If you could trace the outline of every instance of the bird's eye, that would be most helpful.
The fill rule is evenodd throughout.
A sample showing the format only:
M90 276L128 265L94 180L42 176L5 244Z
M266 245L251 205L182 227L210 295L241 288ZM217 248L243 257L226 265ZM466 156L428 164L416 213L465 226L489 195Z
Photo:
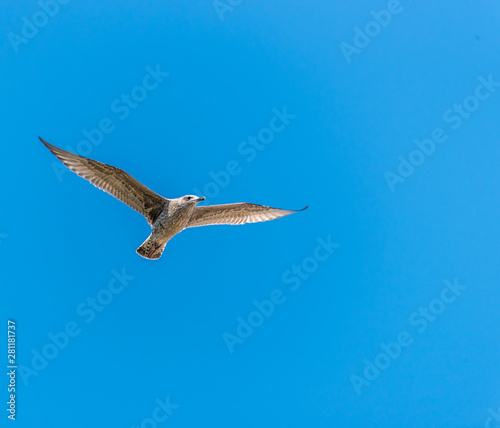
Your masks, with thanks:
M191 200L191 197L189 196L188 195L187 200Z

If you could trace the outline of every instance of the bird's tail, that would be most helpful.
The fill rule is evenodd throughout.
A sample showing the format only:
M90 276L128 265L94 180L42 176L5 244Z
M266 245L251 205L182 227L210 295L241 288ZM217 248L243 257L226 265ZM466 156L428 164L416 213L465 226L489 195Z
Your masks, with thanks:
M155 239L149 236L144 242L136 251L139 255L145 258L154 260L155 259L159 259L163 252L166 245L166 242L162 244L158 244Z

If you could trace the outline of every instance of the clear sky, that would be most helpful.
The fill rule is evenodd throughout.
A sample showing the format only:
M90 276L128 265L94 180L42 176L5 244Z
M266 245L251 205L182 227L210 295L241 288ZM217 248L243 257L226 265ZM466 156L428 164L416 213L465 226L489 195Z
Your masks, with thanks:
M2 297L0 305L6 338L7 320L16 322L16 427L345 427L500 427L499 302L500 206L499 202L500 6L492 1L368 0L348 1L124 1L3 1L0 19L0 113L2 129L0 239ZM311 208L287 218L259 224L188 229L170 241L160 261L145 261L134 252L149 234L149 226L139 214L64 168L36 137L61 147L121 168L166 198L194 194L207 197L208 204L244 201L290 209ZM0 386L4 403L9 400L7 375ZM7 343L5 339L1 353L6 368ZM2 425L8 421L5 403Z

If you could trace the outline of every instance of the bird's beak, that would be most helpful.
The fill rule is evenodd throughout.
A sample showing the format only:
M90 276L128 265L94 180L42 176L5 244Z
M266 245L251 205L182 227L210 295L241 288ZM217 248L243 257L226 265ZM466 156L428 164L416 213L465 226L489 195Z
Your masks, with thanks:
M199 197L197 200L197 202L200 202L206 200L206 197L202 196L203 197Z

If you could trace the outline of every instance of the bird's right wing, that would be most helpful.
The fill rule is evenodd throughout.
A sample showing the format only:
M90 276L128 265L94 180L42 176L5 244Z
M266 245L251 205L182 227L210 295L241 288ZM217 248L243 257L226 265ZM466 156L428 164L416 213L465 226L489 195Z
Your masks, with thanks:
M67 167L81 177L87 180L100 189L110 194L145 216L149 224L152 225L164 207L168 203L168 199L162 197L145 186L124 171L115 167L65 151L52 145L40 138L43 144Z
M186 227L193 227L211 225L236 225L248 223L262 222L275 219L289 215L307 208L307 206L301 210L287 210L248 203L236 203L230 204L207 206L196 206L193 211L192 215Z

